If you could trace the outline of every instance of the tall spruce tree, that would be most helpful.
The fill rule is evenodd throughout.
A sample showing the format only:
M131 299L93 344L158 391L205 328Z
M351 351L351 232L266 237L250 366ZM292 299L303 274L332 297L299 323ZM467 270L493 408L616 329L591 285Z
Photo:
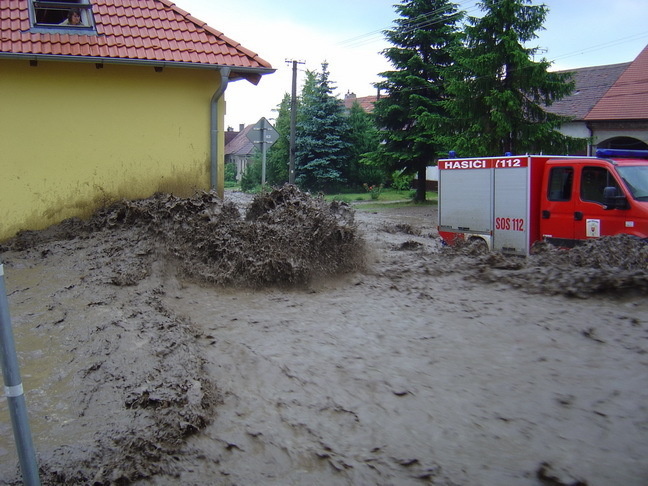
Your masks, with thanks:
M485 14L480 18L470 17L464 29L464 47L456 56L456 75L448 88L452 98L449 107L457 122L455 129L455 148L464 156L494 156L510 152L514 154L534 152L564 153L584 147L584 141L564 136L556 130L568 119L548 112L542 108L569 94L574 86L568 74L547 71L551 64L547 60L533 61L539 49L524 46L537 37L536 32L542 28L548 10L545 5L532 5L532 0L483 0L477 4Z
M376 85L385 95L376 102L374 112L377 124L383 131L384 144L368 158L376 164L387 164L388 171L399 170L418 175L418 183L415 199L419 201L425 200L426 167L435 163L438 154L445 149L443 133L447 115L444 104L447 68L452 64L452 52L458 40L457 24L462 19L456 5L446 0L403 0L394 7L401 18L395 19L395 27L385 32L386 38L393 46L382 51L395 69L379 74L385 79Z
M302 92L301 108L297 125L295 147L295 160L296 182L299 186L309 190L324 190L336 188L345 181L344 173L349 157L349 144L346 140L348 126L343 104L340 100L332 95L334 87L329 77L328 64L323 62L321 73L307 73L306 81Z

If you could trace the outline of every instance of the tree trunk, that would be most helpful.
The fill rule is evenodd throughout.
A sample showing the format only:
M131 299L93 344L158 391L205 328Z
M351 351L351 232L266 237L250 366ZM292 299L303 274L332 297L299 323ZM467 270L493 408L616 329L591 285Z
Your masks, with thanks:
M419 163L417 173L417 184L416 193L414 199L415 202L425 202L426 198L426 165L423 163Z

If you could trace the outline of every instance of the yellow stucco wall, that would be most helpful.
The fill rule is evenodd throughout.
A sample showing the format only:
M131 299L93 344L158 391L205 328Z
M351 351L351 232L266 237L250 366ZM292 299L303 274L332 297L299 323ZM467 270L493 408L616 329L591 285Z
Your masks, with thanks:
M100 70L94 64L39 61L37 66L30 66L28 61L0 59L0 242L23 229L41 229L73 216L87 217L100 206L121 198L145 198L159 191L185 196L210 187L210 101L220 82L219 72L211 70L168 68L156 73L153 67L107 64ZM224 101L219 102L218 166L218 189L222 190Z

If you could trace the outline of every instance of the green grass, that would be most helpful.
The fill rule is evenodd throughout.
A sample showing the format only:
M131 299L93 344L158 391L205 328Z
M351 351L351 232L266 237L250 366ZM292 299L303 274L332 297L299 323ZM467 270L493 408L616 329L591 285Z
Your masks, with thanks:
M426 194L426 201L423 203L413 203L414 190L408 190L400 191L392 189L383 189L377 199L372 199L370 194L366 191L355 193L345 193L329 194L324 196L325 200L329 202L336 200L351 204L358 210L372 210L412 206L420 204L436 205L438 201L438 193L434 191L428 191ZM240 185L226 183L224 187L240 190ZM259 191L253 191L249 193L255 193Z
M336 200L348 203L353 204L356 209L369 209L373 210L379 208L402 207L415 204L412 199L415 192L411 190L403 191L399 191L391 189L384 189L380 194L378 199L372 199L369 192L336 194L325 195L325 200L330 201ZM436 204L438 200L438 192L427 191L426 196L426 202L420 204Z
M405 191L398 191L390 189L383 189L378 198L379 199L372 199L370 194L366 191L355 193L342 193L325 195L325 199L328 201L337 200L349 203L367 201L380 201L384 202L389 201L393 201L408 200L412 198L413 192L409 190Z
M426 199L425 203L416 203L412 200L404 201L384 202L382 203L374 201L363 203L350 203L356 211L377 211L386 209L414 207L423 205L436 206L437 202L436 200Z

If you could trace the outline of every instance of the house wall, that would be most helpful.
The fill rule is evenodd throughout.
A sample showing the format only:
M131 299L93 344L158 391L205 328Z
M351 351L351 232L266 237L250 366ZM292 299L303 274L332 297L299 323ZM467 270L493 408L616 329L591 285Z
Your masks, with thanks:
M639 122L635 124L625 123L627 124L620 123L616 126L610 126L611 123L594 125L593 129L594 141L595 146L611 139L622 137L626 137L633 138L648 144L648 122Z
M568 122L563 124L559 130L560 133L567 136L578 138L590 138L592 135L586 123L582 121L575 121L573 122Z
M233 156L232 158L236 165L236 177L238 182L240 182L245 171L250 161L251 157L239 155Z
M631 122L623 121L611 121L593 122L587 123L583 121L576 121L563 124L559 131L565 135L580 138L586 138L591 139L591 144L588 148L588 155L594 155L597 147L605 142L615 138L624 137L633 138L648 144L648 123L644 121Z
M220 82L219 72L210 70L167 68L158 73L151 67L109 64L98 70L94 64L39 61L36 67L23 60L1 60L0 68L0 242L22 229L41 229L73 216L87 217L98 207L122 198L134 199L147 197L159 191L184 196L210 187L210 101ZM221 100L218 145L219 183L222 187L224 141L222 132L224 104Z
M248 155L229 154L225 156L225 162L234 164L236 171L236 181L241 182L244 173L246 168L249 164L251 162L252 156Z

